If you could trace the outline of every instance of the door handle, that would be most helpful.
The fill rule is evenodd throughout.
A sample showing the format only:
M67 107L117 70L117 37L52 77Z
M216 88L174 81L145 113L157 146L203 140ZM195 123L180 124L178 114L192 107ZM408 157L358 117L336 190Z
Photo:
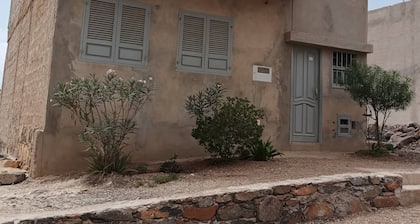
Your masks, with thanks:
M316 88L314 90L314 95L316 99L319 99L319 90L320 89Z

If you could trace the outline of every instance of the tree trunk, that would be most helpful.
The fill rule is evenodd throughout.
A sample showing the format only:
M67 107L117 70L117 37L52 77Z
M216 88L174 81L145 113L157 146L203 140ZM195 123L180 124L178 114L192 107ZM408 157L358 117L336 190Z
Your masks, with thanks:
M377 144L378 148L381 148L382 146L382 139L381 132L379 128L379 114L376 110L375 112L375 118L376 136Z

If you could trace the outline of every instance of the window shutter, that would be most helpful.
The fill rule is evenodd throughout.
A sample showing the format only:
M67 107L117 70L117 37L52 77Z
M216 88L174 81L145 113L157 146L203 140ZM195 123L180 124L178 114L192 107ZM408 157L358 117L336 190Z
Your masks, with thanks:
M188 13L182 13L180 20L180 35L179 39L180 45L178 51L178 57L177 66L179 69L191 71L204 71L205 38L205 34L206 20L205 16L192 14Z
M84 33L83 43L82 56L88 59L93 59L101 61L107 61L112 60L114 52L113 46L115 29L116 25L116 5L114 1L104 0L90 0L88 4L85 16Z
M146 60L147 54L148 39L149 27L149 21L150 7L145 6L143 4L125 1L121 1L119 7L119 14L118 12L119 23L117 33L118 35L116 47L117 49L117 53L116 62L121 63L131 64L144 65Z
M209 17L208 22L208 38L206 46L207 47L206 68L208 71L215 72L220 72L225 73L230 71L231 44L231 29L232 25L230 20L224 20L219 18L215 18Z

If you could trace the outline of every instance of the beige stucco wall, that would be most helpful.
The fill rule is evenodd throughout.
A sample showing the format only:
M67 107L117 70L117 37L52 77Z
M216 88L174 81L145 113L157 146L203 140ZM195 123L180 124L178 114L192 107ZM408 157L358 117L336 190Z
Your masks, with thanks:
M323 0L319 1L303 0L289 0L293 12L290 16L292 22L290 24L290 32L286 33L286 39L294 42L301 43L305 42L317 45L328 46L342 49L355 50L363 52L372 52L372 46L367 43L367 0Z
M412 0L397 5L376 10L369 12L369 33L368 37L370 43L374 44L375 53L368 55L368 64L376 64L388 70L397 70L403 75L410 77L413 82L413 87L417 95L407 110L399 112L393 112L388 122L390 124L405 124L411 122L420 122L420 115L418 112L420 108L420 98L417 94L420 93L420 18L420 1L416 0Z
M30 164L38 137L44 128L46 115L46 106L49 82L52 48L52 42L54 30L56 7L56 1L52 0L47 1L41 0L13 0L11 6L11 10L9 23L8 44L1 97L0 106L0 140L2 144L1 151L20 158L26 166Z
M256 106L264 108L266 114L264 138L270 137L278 150L357 150L363 147L362 137L354 131L354 138L337 138L335 131L337 114L350 115L355 122L363 123L362 111L342 89L331 89L331 69L332 49L338 45L317 46L311 41L307 45L319 49L321 59L322 93L321 136L320 143L290 143L289 125L290 110L291 55L294 44L286 41L285 34L292 31L294 27L302 27L298 31L313 32L314 36L338 39L347 35L341 31L320 34L310 29L305 30L302 21L297 25L292 24L305 18L292 19L292 14L307 13L302 7L310 7L315 1L305 1L310 5L297 7L293 1L271 1L233 0L220 1L212 0L193 1L185 0L137 0L152 6L149 55L147 67L143 69L123 66L84 62L79 59L79 54L84 0L58 0L57 21L54 32L53 48L50 85L43 89L51 94L57 83L66 81L75 76L85 76L92 72L101 75L110 68L114 69L125 78L144 78L153 77L155 92L152 100L138 117L139 127L137 134L130 139L130 148L133 161L167 160L176 152L181 158L206 156L204 151L189 134L195 123L186 112L184 106L186 97L216 82L222 83L228 90L228 94L249 98ZM176 72L175 68L177 47L178 17L180 9L220 16L230 16L233 21L233 33L232 74L228 76ZM86 170L86 154L77 136L80 130L71 120L67 111L52 106L48 101L48 97L43 91L43 106L47 102L46 124L35 155L36 164L32 167L34 176ZM273 83L252 82L252 64L257 64L273 67ZM367 24L357 23L357 27L349 31L363 33L347 39L358 43L354 48L345 45L348 49L359 50L358 45L367 45L362 36ZM357 18L366 14L366 1L352 1L350 6L347 0L339 0L348 7L360 7L353 16ZM323 20L341 26L347 18L333 17L333 20ZM323 0L333 7L340 6L330 0ZM344 6L337 10L347 10Z

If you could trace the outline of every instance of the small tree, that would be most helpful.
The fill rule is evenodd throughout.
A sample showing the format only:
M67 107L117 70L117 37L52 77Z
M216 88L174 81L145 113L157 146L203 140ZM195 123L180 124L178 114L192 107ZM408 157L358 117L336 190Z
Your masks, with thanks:
M199 140L199 144L205 147L206 151L210 152L212 156L216 156L226 160L249 153L252 146L258 142L261 137L264 127L258 124L257 120L263 118L263 110L257 108L246 99L235 97L223 97L224 89L218 84L208 88L204 91L188 97L186 103L186 109L192 116L196 118L196 126L192 131L192 135L195 139Z
M107 174L114 172L121 173L125 171L129 158L128 154L124 154L123 150L126 145L125 141L128 134L133 133L136 127L135 117L139 112L144 104L150 99L152 88L143 80L130 80L126 81L117 77L115 71L109 70L103 81L98 80L94 74L86 78L74 78L68 82L58 84L52 97L52 100L56 106L60 106L69 109L72 114L72 118L84 125L84 129L80 136L81 141L86 144L90 159L90 166L91 170Z
M382 149L382 137L385 124L391 113L391 110L404 110L410 103L414 95L414 93L411 88L411 80L406 77L402 77L397 71L387 71L378 66L371 66L354 62L350 68L346 72L347 79L344 85L346 89L350 94L354 100L358 102L361 106L365 106L370 114L371 118L375 121L375 133L378 144L378 149ZM380 115L382 115L382 121L380 116ZM380 125L380 120L382 124Z

